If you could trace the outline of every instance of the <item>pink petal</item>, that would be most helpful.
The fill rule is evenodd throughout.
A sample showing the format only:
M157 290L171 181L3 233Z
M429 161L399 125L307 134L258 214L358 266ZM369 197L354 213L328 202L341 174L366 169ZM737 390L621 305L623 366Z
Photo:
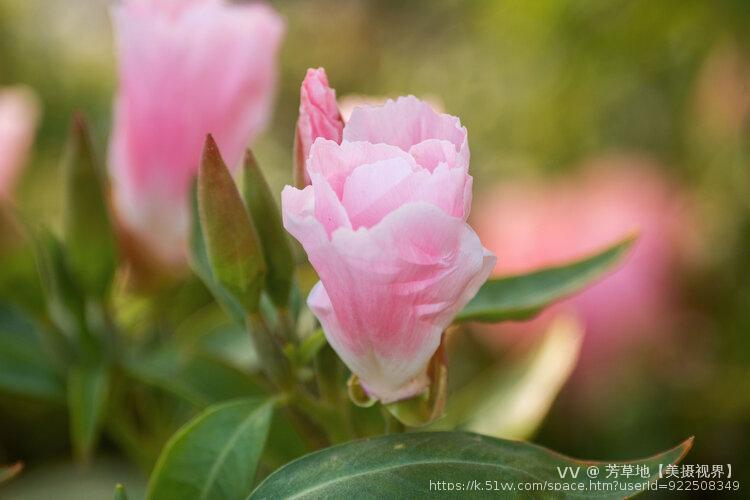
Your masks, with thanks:
M458 153L454 144L442 139L427 139L413 146L409 149L409 153L413 156L418 164L427 170L432 171L440 164L446 164L451 168L460 167L464 172L468 172L468 162L464 162Z
M120 86L115 104L114 122L110 150L110 164L117 211L125 223L166 260L179 260L187 233L188 193L191 181L197 171L203 142L207 133L213 134L229 166L237 165L246 146L264 127L270 113L276 78L276 59L284 27L278 15L268 6L231 4L214 0L168 1L127 0L112 9L119 63Z
M343 190L346 179L354 169L363 164L368 164L389 159L400 158L413 164L414 162L410 155L395 147L382 144L371 144L364 142L344 142L340 145L332 141L318 138L312 146L308 160L307 169L310 174L317 172L323 175L339 198L343 197Z
M474 231L460 219L449 216L430 204L411 203L402 206L369 230L340 229L333 234L330 244L320 243L320 234L308 227L305 231L294 229L320 277L325 294L319 289L309 298L309 304L320 320L333 347L373 395L384 401L391 401L412 395L425 387L424 372L427 362L437 348L443 331L458 311L468 302L488 276L494 264L494 256L485 252Z
M306 76L301 86L299 114L296 133L297 149L295 161L296 176L305 178L297 180L307 185L310 180L305 168L306 161L313 143L318 138L331 140L337 143L341 143L344 123L336 102L335 90L330 88L325 70L321 68L315 69L307 69Z
M445 114L438 114L426 103L413 96L399 97L396 101L388 100L383 106L363 106L355 108L344 129L343 135L344 141L363 141L389 144L400 148L405 151L409 151L411 147L429 139L446 140L455 146L456 151L461 151L465 146L467 133L458 118Z
M314 213L316 218L323 226L326 230L327 235L330 237L333 232L340 227L352 228L351 223L344 207L339 199L336 195L323 175L318 173L312 173L312 186L315 199L314 206Z
M31 90L24 87L12 87L0 89L0 199L10 197L26 158L32 145L39 114L39 106L36 96Z
M404 203L413 199L414 193L429 175L426 171L415 172L413 164L402 158L395 158L362 165L356 168L347 179L343 191L342 202L347 211L355 229L361 226L370 227L376 224L386 215Z
M440 208L447 214L465 220L468 216L472 196L471 191L472 179L462 168L450 168L443 162L420 185L413 199L428 202Z

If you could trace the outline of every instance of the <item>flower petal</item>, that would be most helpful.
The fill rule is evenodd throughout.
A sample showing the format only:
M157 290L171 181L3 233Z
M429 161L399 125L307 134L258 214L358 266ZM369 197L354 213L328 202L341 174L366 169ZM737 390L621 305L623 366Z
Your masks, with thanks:
M412 203L401 206L369 230L340 229L334 233L330 244L320 244L307 234L308 241L301 241L320 278L325 294L319 289L309 298L309 305L320 320L331 344L372 395L386 402L410 396L425 387L424 371L428 361L439 345L441 334L458 311L468 302L488 276L494 264L494 256L486 253L473 230L460 219L448 216L436 207L425 203Z
M413 96L399 97L396 101L388 100L383 106L362 106L354 109L350 119L345 126L343 134L344 141L365 141L373 143L383 143L396 146L405 151L409 151L411 147L429 139L443 139L454 145L457 151L461 151L466 143L467 132L458 118L450 115L437 113L426 103Z
M230 168L237 166L245 147L263 128L270 113L276 78L276 59L284 27L283 21L270 7L262 5L238 5L213 0L173 1L125 0L112 9L117 45L120 82L115 104L110 163L117 212L129 228L139 234L167 260L182 253L187 231L188 197L191 181L197 171L203 142L207 133L213 134ZM174 217L177 221L170 242L161 233Z
M400 158L414 165L414 159L403 151L395 147L383 144L372 144L364 142L342 142L340 145L333 141L318 138L313 144L308 160L307 169L311 177L314 172L322 174L328 181L331 187L340 199L343 195L343 190L346 179L358 166L389 159Z
M370 227L378 223L383 217L403 204L413 199L414 194L430 175L426 171L414 172L414 165L402 158L395 158L358 166L347 179L343 191L342 202L352 222L354 229L361 226Z
M315 198L314 207L314 213L316 218L324 227L329 238L333 232L340 227L351 228L351 223L344 207L334 191L329 184L328 180L321 173L312 173L312 185Z
M468 162L463 162L456 149L455 145L448 141L441 139L428 139L410 147L409 152L420 166L432 172L439 164L445 164L452 168L460 167L464 172L468 172Z

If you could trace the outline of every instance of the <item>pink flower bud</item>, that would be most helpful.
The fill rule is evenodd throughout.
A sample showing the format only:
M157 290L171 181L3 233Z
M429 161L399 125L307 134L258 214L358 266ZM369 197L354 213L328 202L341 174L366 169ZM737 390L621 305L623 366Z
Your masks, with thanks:
M5 199L11 196L21 169L25 161L32 144L38 116L38 104L35 95L28 89L22 87L0 89L0 199Z
M299 116L297 123L295 143L295 184L301 188L310 184L310 179L304 167L312 145L317 138L329 139L337 143L341 142L344 123L337 105L335 91L330 88L324 68L312 69L307 69L307 74L301 86Z
M466 221L470 207L472 179L468 172L469 153L466 130L456 117L434 112L427 104L411 96L388 101L381 107L357 107L343 130L343 143L318 138L311 148L306 167L312 184L300 190L287 185L281 196L285 227L303 246L320 279L308 298L308 304L320 321L328 340L370 395L386 403L408 398L421 392L429 383L426 366L439 345L442 333L459 310L473 297L494 267L496 257L487 251Z
M114 124L110 147L110 166L116 210L125 227L160 260L169 263L183 263L189 223L189 189L197 172L206 133L212 134L231 169L238 165L244 149L264 127L269 117L276 78L277 55L284 28L283 21L269 6L261 5L235 4L219 0L126 0L112 10L119 62L120 85L115 107Z

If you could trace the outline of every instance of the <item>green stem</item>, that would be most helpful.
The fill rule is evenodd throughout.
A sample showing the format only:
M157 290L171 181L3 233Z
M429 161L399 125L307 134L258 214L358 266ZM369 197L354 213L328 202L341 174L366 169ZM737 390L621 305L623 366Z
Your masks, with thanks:
M262 364L262 369L265 374L273 384L286 393L296 385L289 361L284 354L282 349L276 341L265 320L258 312L247 314L247 324L248 330L259 358Z
M354 428L351 416L351 410L350 403L343 393L344 381L343 365L336 354L330 346L325 345L313 360L315 375L319 393L322 399L334 408L338 409L338 418L344 430L351 440L354 436Z
M349 441L350 435L347 431L346 425L337 409L315 399L305 392L298 390L294 395L293 402L296 406L313 420L317 424L324 429L333 444Z
M327 447L331 444L324 436L323 430L312 420L304 413L293 407L286 407L287 414L292 425L310 450L317 450Z
M291 316L289 309L286 307L281 307L277 309L278 320L285 340L295 345L299 342L295 331L293 318Z

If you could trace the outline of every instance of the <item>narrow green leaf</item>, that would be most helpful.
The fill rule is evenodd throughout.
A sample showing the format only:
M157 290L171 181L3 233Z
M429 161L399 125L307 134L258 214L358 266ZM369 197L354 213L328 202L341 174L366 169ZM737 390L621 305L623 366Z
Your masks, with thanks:
M512 498L521 497L524 493L517 490L502 490L502 484L511 489L519 483L548 483L550 489L537 494L557 498L577 497L615 499L633 495L658 478L659 467L679 462L692 447L692 438L661 454L627 463L633 466L648 466L649 471L645 478L638 476L607 478L606 466L616 461L598 462L576 460L529 443L503 440L464 432L394 434L343 444L305 456L281 468L266 478L249 497L255 499L296 498L355 498L363 495L376 498L433 498L440 493L438 483L452 483L455 491L461 487L460 496L469 498L503 494ZM597 468L596 480L604 486L617 484L617 488L591 489L587 472L592 466ZM573 478L570 471L562 478L565 467L580 468L578 476Z
M81 115L77 115L73 121L69 143L63 166L64 188L65 188L63 218L66 246L71 270L85 292L98 297L103 296L111 281L116 265L116 241L106 196L102 173L93 151L86 123Z
M198 181L198 199L200 219L212 273L217 282L233 294L248 311L255 312L259 309L260 296L263 288L266 267L258 234L249 216L234 182L226 166L212 137L208 136L205 146Z
M210 499L232 499L245 498L251 490L256 468L268 434L273 406L271 402L257 399L243 399L210 407L176 432L163 449L150 479L147 498L155 500Z
M48 312L56 326L70 338L77 336L85 323L85 307L83 298L70 274L64 248L56 236L46 229L40 229L33 234L34 251L41 283L45 294Z
M55 369L57 362L53 359L44 343L39 327L17 309L5 303L0 302L0 390L29 397L61 402L65 401L65 387L62 378Z
M115 487L114 496L114 500L126 500L128 499L127 494L125 487L121 484L117 484Z
M257 230L262 244L264 258L268 268L266 287L269 295L276 306L285 308L289 302L294 269L294 260L287 236L282 224L279 210L269 187L262 173L252 152L248 150L245 155L243 175L243 192L245 204Z
M214 278L201 225L196 186L193 192L192 215L192 222L190 238L190 265L193 270L210 291L216 300L236 323L245 327L245 314L242 304L225 288Z
M17 462L11 465L7 465L0 466L0 484L11 479L16 476L22 471L24 466L22 462Z
M76 455L83 460L87 460L95 447L106 408L109 379L109 373L104 365L95 364L75 366L71 368L68 377L68 407L70 421L71 439Z
M528 274L491 279L484 284L476 295L456 317L455 322L473 321L484 322L496 322L529 319L552 303L579 291L601 277L621 260L635 241L635 237L630 237L592 256L566 265L542 269Z

